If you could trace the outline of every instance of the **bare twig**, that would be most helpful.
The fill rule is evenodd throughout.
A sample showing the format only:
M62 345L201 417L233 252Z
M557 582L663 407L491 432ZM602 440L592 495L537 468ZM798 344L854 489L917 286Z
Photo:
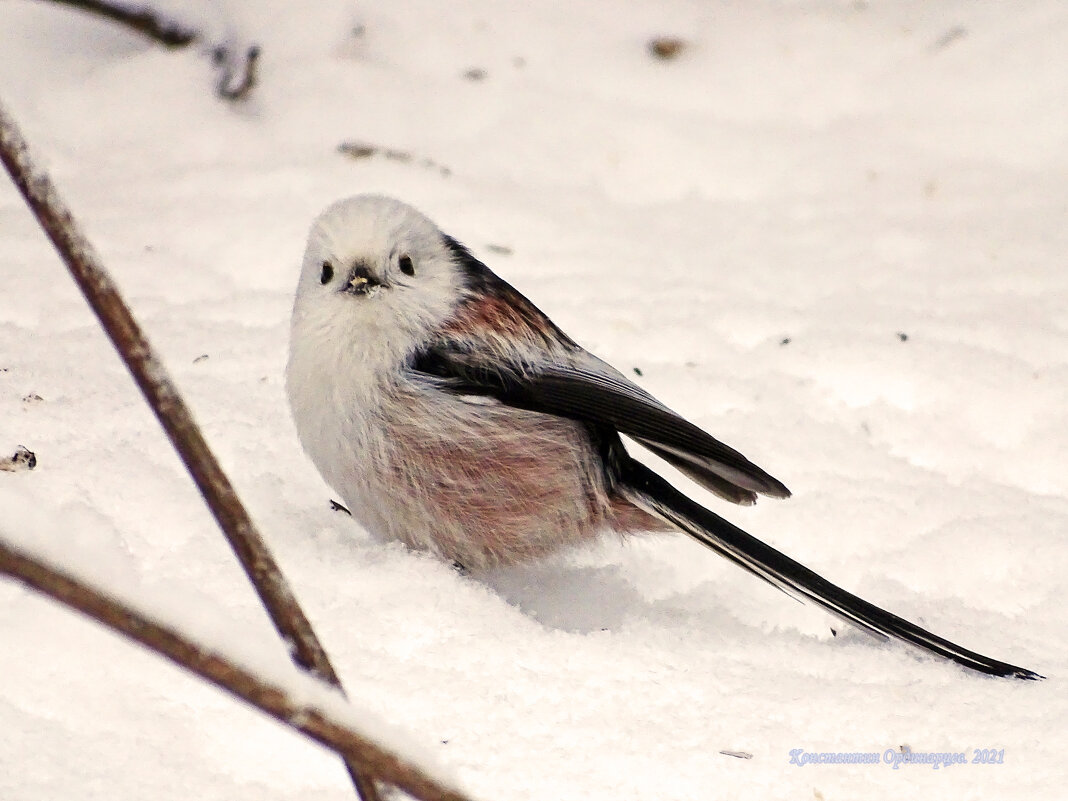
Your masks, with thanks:
M63 572L7 543L0 537L0 575L7 575L165 657L171 661L340 754L363 770L423 801L469 801L465 795L447 786L403 758L352 729L328 710L295 700L290 691L249 671L222 654L190 640L177 631L152 619L130 606L103 593L84 581Z
M352 140L342 142L338 147L338 152L355 160L364 159L379 155L390 161L406 164L410 164L414 162L413 154L407 151L379 146L364 142ZM438 171L444 177L449 177L452 173L451 169L428 158L420 158L417 163L421 167Z
M173 19L166 16L143 4L130 4L100 0L49 0L65 5L114 21L168 47L183 47L195 41L198 37L198 32Z
M0 158L67 266L173 444L250 579L270 617L298 665L341 690L341 684L323 648L264 541L204 439L187 406L102 265L94 249L81 232L47 174L32 162L25 139L4 107L0 103ZM377 801L378 796L372 780L361 775L350 763L349 770L362 801Z
M184 47L201 39L201 32L142 3L129 3L112 0L46 0L113 21L170 48ZM233 101L244 99L256 84L258 76L258 61L262 51L258 45L251 45L244 53L243 58L237 57L229 46L220 45L211 49L212 58L220 73L216 85L216 94L224 100Z
M216 86L216 92L220 98L232 101L244 99L256 84L258 76L258 63L261 52L258 45L252 45L246 50L244 59L240 61L230 48L224 46L216 47L212 58L222 71ZM240 75L240 80L235 82L236 75Z
M331 499L329 503L332 511L338 511L342 512L351 517L352 515L350 510L343 505L336 501Z

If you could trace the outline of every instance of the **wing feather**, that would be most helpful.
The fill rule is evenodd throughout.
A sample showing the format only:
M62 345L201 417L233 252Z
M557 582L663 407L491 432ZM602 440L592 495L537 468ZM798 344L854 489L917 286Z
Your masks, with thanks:
M490 271L458 243L450 239L446 243L469 279L470 295L457 314L424 349L413 355L411 365L414 370L441 379L444 387L458 393L489 395L508 405L595 424L608 425L646 447L721 497L736 503L753 504L758 493L783 499L791 494L783 484L735 450L688 421L568 338L531 302ZM522 342L524 347L510 350L501 343Z

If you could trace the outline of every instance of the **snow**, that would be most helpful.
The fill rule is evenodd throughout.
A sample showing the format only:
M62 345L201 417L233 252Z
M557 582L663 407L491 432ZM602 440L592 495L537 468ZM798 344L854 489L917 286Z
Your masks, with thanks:
M165 361L319 631L355 704L406 732L478 798L1060 798L1065 784L1068 551L1068 269L1068 10L1057 0L1012 3L769 1L750 2L578 3L286 2L161 4L223 36L263 45L260 84L241 106L218 101L204 48L165 52L111 26L44 3L0 0L0 90ZM668 403L787 482L794 498L731 510L670 473L714 509L840 584L961 644L1049 675L1040 683L995 681L845 629L817 609L796 604L680 536L614 540L523 568L467 578L425 556L375 541L327 504L330 494L298 447L282 388L289 310L308 224L332 200L365 190L395 195L421 208L547 311L571 335ZM26 445L39 459L35 471L0 472L2 529L32 540L146 602L166 597L165 612L195 634L280 661L284 651L166 439L12 185L0 183L0 456ZM0 796L7 801L50 798L352 799L352 789L337 758L80 618L8 582L0 583ZM1004 749L1004 765L790 765L790 752L882 752L907 744L916 753ZM654 60L645 43L661 33L689 42L676 60ZM339 154L342 141L411 153L411 161Z
M260 679L261 683L275 689L294 711L289 719L297 720L314 712L377 743L446 785L452 781L425 748L366 708L355 708L333 687L296 668L277 640L243 638L232 622L217 618L210 603L199 607L186 595L178 596L167 588L145 581L141 575L120 560L100 558L110 545L104 538L69 536L62 522L40 509L35 497L0 486L0 504L8 520L0 523L0 542L15 551L91 587L107 588L106 594L147 619L184 634L200 654L215 654ZM17 528L9 528L11 519L19 522Z

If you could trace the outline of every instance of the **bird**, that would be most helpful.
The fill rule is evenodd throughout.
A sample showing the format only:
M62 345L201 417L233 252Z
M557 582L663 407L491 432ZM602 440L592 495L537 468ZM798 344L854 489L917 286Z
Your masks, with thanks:
M474 570L525 563L612 532L623 535L677 530L796 599L811 602L878 638L900 640L984 674L1021 679L1044 678L1034 671L984 656L936 635L841 588L690 498L629 453L621 437L628 437L724 501L749 506L760 495L783 499L792 494L780 480L675 412L568 336L541 310L416 208L390 197L364 193L332 203L315 219L309 234L292 310L286 389L299 442L328 485L341 495L354 518L370 533Z

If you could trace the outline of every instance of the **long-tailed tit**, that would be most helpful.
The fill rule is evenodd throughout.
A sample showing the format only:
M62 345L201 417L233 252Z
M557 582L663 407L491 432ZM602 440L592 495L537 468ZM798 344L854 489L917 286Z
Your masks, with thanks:
M287 389L300 442L326 480L344 499L355 518L374 535L398 540L469 567L517 563L590 539L607 529L622 534L677 529L787 593L813 602L876 636L897 638L987 674L1031 679L1039 674L967 650L845 591L691 500L627 453L619 435L625 434L725 500L751 505L759 494L783 499L791 494L779 480L675 413L572 340L528 300L414 208L383 196L359 196L334 203L313 223L293 310Z

